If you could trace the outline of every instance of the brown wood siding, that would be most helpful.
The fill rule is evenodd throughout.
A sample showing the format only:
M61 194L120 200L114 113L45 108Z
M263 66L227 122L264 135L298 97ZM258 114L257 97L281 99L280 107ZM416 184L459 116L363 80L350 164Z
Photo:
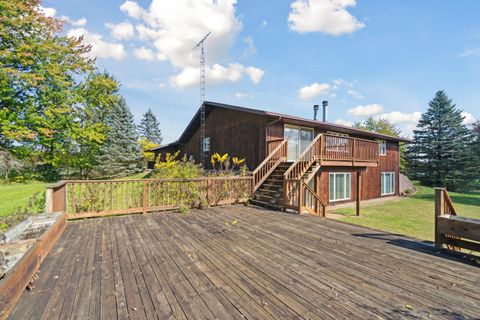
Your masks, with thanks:
M275 122L268 125L267 126L267 141L275 140L284 138L284 123L282 122Z
M354 201L356 200L356 173L354 168L342 168L326 167L319 170L317 177L317 190L324 201L325 201L330 205ZM399 195L399 146L397 142L387 142L387 155L383 156L379 156L379 163L378 167L368 167L365 172L362 172L361 193L361 200L365 200L382 197L381 194L381 172L395 172L395 195ZM351 172L351 199L344 201L329 202L329 172Z
M210 150L207 161L207 168L211 167L209 162L211 154L217 152L221 154L227 153L231 156L235 156L246 159L247 165L251 171L258 166L265 157L266 144L265 143L265 129L268 119L257 115L232 110L214 109L208 116L206 120L206 129L205 133L206 137L210 137ZM189 156L193 156L196 161L200 161L200 133L198 129L187 144L182 148L182 152Z

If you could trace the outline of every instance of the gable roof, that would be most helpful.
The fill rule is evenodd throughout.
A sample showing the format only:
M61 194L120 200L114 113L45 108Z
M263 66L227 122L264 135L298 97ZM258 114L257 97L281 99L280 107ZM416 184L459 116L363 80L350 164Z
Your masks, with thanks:
M342 133L358 135L368 138L379 139L398 142L404 142L408 143L412 141L405 138L391 136L360 129L350 127L329 122L318 121L279 113L244 107L208 101L203 102L205 108L206 118L215 109L225 109L248 113L271 118L272 120L279 119L287 123L301 125L331 131ZM183 144L188 142L189 140L200 126L200 107L194 116L183 132L178 140L168 145L160 146L151 150L157 150L173 144Z

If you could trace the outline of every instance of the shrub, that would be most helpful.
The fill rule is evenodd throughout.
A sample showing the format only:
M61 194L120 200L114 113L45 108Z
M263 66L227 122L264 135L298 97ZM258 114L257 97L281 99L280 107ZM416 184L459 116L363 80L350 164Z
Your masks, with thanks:
M181 151L177 151L177 152L173 154L167 153L165 157L165 161L161 161L161 156L157 158L155 165L155 171L153 177L159 179L163 179L176 178L183 179L196 178L205 174L200 165L197 164L193 161L189 161L186 156L186 155L180 160L177 159Z
M60 173L59 169L48 163L44 163L44 164L37 165L35 169L37 177L38 180L46 182L55 182L59 180L60 180Z
M214 153L211 157L210 161L212 165L215 175L221 176L234 175L238 171L238 175L242 176L247 175L248 169L245 163L245 159L241 159L237 157L230 158L228 154L226 153L222 155L218 153Z

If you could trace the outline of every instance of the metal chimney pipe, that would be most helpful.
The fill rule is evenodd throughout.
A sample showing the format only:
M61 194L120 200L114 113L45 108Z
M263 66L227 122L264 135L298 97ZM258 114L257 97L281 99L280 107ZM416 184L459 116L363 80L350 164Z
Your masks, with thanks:
M328 101L324 100L323 102L322 100L323 114L323 122L326 122L327 120L327 113Z
M314 105L313 108L314 112L314 116L313 120L317 121L315 120L317 120L317 114L319 109L319 105Z

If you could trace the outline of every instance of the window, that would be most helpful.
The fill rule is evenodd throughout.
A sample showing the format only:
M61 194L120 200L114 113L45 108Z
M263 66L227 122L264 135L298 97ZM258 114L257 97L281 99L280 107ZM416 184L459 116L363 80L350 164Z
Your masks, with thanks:
M209 152L210 150L210 137L205 137L203 143L203 151L205 152Z
M381 195L390 195L395 193L395 173L393 172L382 172L381 175Z
M334 201L347 200L351 198L351 173L329 173L329 199L332 203Z
M379 141L379 154L382 155L386 155L387 153L387 146L386 141Z

